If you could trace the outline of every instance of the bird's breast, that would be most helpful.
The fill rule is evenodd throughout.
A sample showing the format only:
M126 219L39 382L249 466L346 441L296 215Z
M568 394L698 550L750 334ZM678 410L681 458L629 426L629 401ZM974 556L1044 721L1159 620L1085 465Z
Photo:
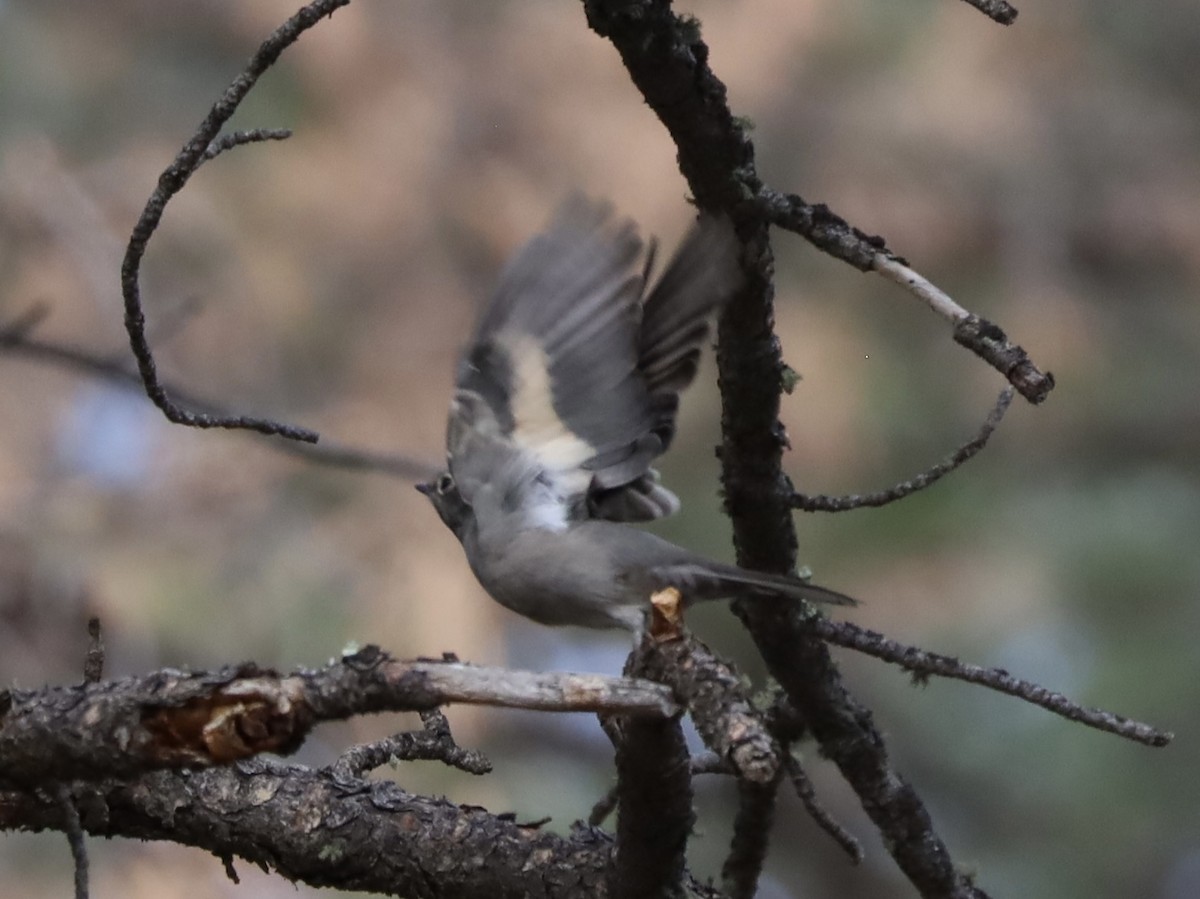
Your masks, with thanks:
M483 587L500 604L526 617L547 625L572 625L595 628L633 628L639 624L642 612L631 606L627 583L618 574L607 554L599 547L569 530L528 529L514 533L506 532L467 548L472 569Z

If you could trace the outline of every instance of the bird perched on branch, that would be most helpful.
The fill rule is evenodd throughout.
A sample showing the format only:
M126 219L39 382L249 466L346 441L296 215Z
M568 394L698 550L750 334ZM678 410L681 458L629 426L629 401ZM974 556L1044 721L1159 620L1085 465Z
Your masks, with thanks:
M673 437L680 392L692 381L712 316L740 287L739 244L728 220L703 215L649 291L653 246L647 254L632 222L614 220L608 207L576 196L564 204L545 231L531 240L507 266L459 363L447 431L447 471L419 487L463 545L470 566L486 592L505 607L543 624L642 630L652 594L674 587L686 605L708 599L755 596L853 605L850 598L791 577L753 571L713 561L626 523L650 520L677 512L679 499L662 485L651 463L668 448Z

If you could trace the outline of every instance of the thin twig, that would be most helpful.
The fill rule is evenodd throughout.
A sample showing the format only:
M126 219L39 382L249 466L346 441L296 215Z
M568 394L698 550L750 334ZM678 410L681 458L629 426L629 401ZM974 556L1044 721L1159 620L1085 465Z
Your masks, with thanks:
M422 722L424 733L433 739L444 741L454 747L454 751L448 753L447 763L469 773L486 774L492 770L492 765L483 753L458 747L453 737L447 717L440 707L420 711L419 716Z
M761 186L755 198L759 212L772 224L800 235L819 249L865 272L875 271L906 289L954 326L953 338L1000 372L1026 399L1035 404L1041 403L1054 387L1054 377L1039 370L1021 346L1012 343L998 326L965 310L947 294L911 268L906 260L888 250L884 238L864 232L850 224L823 204L810 204L797 195L783 193Z
M860 842L841 825L818 801L813 783L796 758L790 753L785 760L785 769L796 793L805 809L818 827L831 837L847 854L853 864L857 865L863 860L864 854Z
M1051 371L1043 372L1036 366L1022 347L1011 342L1006 334L999 326L979 316L972 314L965 320L956 325L953 334L955 342L966 348L1001 372L1023 397L1034 404L1039 404L1045 400L1055 385L1055 379Z
M283 128L277 129L260 128L249 130L238 130L220 136L211 142L202 156L204 162L210 161L222 153L239 146L257 142L278 141L286 140L292 136L292 130Z
M871 268L909 291L938 314L954 325L953 338L1002 374L1030 403L1039 404L1045 400L1056 383L1051 372L1042 372L1032 361L1022 347L1012 343L1000 327L989 321L964 309L947 294L911 268L905 260L886 251L879 251L872 260Z
M878 252L872 259L871 268L890 280L900 285L926 304L934 312L955 326L970 317L970 313L957 303L954 299L909 266L906 260L886 252Z
M806 626L829 643L858 651L897 665L921 679L934 675L976 684L1021 699L1074 722L1153 747L1165 747L1173 738L1173 733L1158 729L1148 724L1097 708L1086 707L1062 694L1014 676L1002 668L987 668L964 662L953 657L902 644L879 633L844 621L834 622L826 618L809 618Z
M87 899L89 891L89 869L85 838L79 813L68 785L60 783L57 789L57 798L63 812L63 830L67 837L74 864L74 899ZM88 620L89 647L86 653L83 672L85 685L98 682L102 675L104 660L104 648L99 618L94 617Z
M595 827L601 826L617 807L619 800L619 784L615 782L593 806L587 820L589 825Z
M65 784L59 784L57 791L57 799L62 811L64 832L67 837L74 864L74 899L87 899L89 892L89 865L81 819L70 790Z
M424 728L420 731L395 734L382 740L352 747L343 753L330 770L337 782L348 784L361 779L366 773L393 761L431 760L439 761L468 773L479 775L488 773L493 769L490 761L479 751L463 749L455 742L444 714L437 709L421 712Z
M231 882L236 885L240 885L240 879L234 866L234 860L232 854L226 853L221 853L219 857L226 875Z
M350 0L315 0L295 14L264 42L243 71L229 86L159 180L130 236L121 269L121 281L125 310L125 324L146 394L171 422L194 427L247 429L314 444L319 436L310 430L268 420L244 416L216 416L184 409L171 398L158 378L156 362L146 337L146 325L139 284L141 263L150 240L156 231L168 201L182 189L198 167L221 151L222 144L210 157L209 151L220 131L261 76L300 35ZM232 146L240 144L236 134L227 138Z
M756 199L759 210L766 220L777 227L796 233L824 252L865 272L871 270L875 257L887 248L883 237L868 234L853 226L823 203L811 204L796 194L786 194L764 186L758 192Z
M98 617L91 617L88 622L89 645L86 653L83 672L85 684L98 682L102 678L105 659L105 649L100 621Z
M987 443L1010 405L1014 392L1011 386L1001 392L993 408L977 434L935 465L911 479L897 484L883 491L864 495L848 495L833 497L822 495L811 496L797 491L792 494L792 503L795 508L808 512L839 512L864 507L879 507L903 498L930 486L977 454Z
M142 377L122 360L59 343L35 339L30 333L45 318L48 307L38 304L18 318L0 327L0 351L80 372L126 389L143 392ZM345 470L375 473L408 481L424 480L436 472L437 466L412 456L366 450L323 438L319 444L298 443L290 440L270 440L263 443L273 450L323 466ZM225 416L229 413L219 405L167 382L162 383L168 393L195 411L215 416Z
M817 801L815 789L791 747L806 735L808 728L803 716L775 683L767 697L774 695L768 703L767 721L771 731L780 742L789 748L783 758L784 768L800 801L814 822L843 848L856 865L863 859L862 845Z

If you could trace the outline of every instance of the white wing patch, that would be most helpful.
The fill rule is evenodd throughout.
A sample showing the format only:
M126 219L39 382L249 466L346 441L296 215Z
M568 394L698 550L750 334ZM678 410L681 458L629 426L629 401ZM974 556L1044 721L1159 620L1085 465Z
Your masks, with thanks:
M513 384L510 402L514 425L512 440L520 447L532 455L553 474L561 491L567 495L582 493L588 489L593 475L580 467L595 455L596 449L570 430L558 416L554 408L547 355L534 337L509 332L496 338L504 345L512 365Z

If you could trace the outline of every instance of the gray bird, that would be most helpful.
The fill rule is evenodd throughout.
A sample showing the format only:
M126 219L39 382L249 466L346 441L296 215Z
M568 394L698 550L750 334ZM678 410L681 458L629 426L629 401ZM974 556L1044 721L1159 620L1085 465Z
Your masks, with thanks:
M627 524L670 515L680 507L677 497L661 485L651 464L672 442L680 393L693 379L712 315L741 285L738 244L729 221L703 215L647 294L655 247L646 253L631 221L614 221L608 207L576 197L565 203L544 233L531 240L505 269L459 364L447 432L447 470L419 488L461 542L472 570L485 590L503 606L543 624L626 629L640 635L653 593L673 586L686 605L708 599L758 596L853 605L853 599L794 578L753 571L713 561Z

